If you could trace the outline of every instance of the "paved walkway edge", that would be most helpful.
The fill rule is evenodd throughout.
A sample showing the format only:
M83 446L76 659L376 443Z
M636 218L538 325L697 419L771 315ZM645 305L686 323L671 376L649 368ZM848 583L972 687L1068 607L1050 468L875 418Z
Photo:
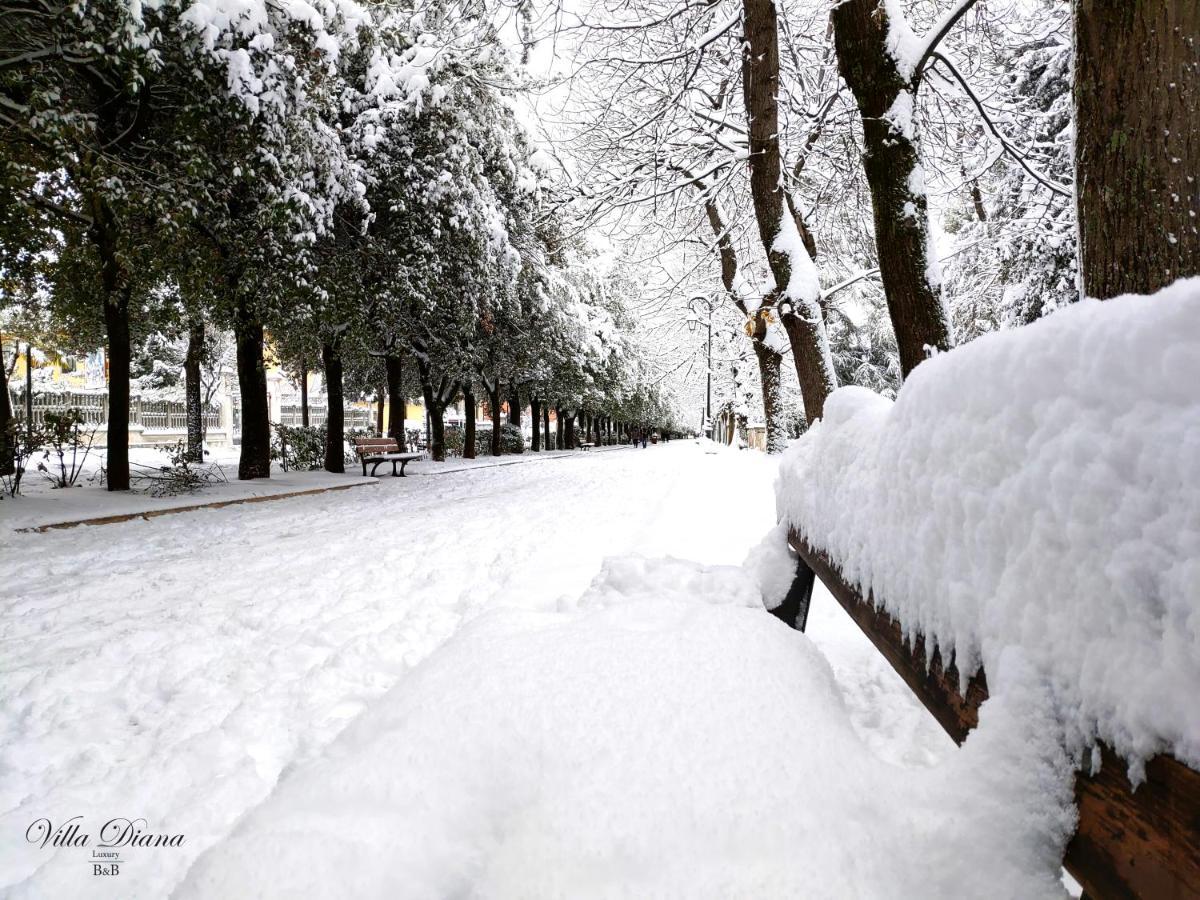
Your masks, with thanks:
M112 524L139 519L148 519L156 517L205 509L216 509L240 504L257 503L346 490L367 485L377 484L378 480L373 479L340 485L240 498L159 509L141 511L19 528L15 530L24 533L42 533L52 530L64 529L82 526Z

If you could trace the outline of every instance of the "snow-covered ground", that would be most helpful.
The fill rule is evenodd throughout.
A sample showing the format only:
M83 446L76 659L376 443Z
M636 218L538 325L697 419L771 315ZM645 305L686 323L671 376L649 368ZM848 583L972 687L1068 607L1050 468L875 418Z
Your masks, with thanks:
M717 452L682 443L392 480L368 488L68 531L0 535L0 835L0 892L12 897L285 896L284 873L304 872L305 893L441 897L459 888L484 896L630 892L690 896L701 881L717 894L808 885L827 897L855 885L867 897L890 881L907 890L934 869L948 870L945 892L960 891L972 865L977 896L992 896L1012 857L1029 865L1026 851L990 845L997 864L971 856L950 867L921 854L957 852L946 836L993 818L992 838L1014 832L998 801L968 815L932 786L947 781L969 797L980 788L968 756L958 753L825 593L816 596L807 640L756 608L744 571L653 562L662 556L735 567L775 522L774 462L757 453ZM124 847L119 877L93 876L90 848L41 846L24 838L39 817L57 827L74 817L93 836L107 819L144 817L143 831L185 835L181 847ZM904 864L858 866L856 840ZM397 854L421 863L407 882ZM351 870L365 862L357 892Z

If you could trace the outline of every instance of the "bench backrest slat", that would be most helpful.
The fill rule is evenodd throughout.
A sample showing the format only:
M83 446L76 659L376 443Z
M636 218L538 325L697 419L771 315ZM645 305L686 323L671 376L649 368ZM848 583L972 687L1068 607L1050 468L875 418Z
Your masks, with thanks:
M361 455L371 452L401 452L397 442L394 438L352 438L351 442L357 452Z

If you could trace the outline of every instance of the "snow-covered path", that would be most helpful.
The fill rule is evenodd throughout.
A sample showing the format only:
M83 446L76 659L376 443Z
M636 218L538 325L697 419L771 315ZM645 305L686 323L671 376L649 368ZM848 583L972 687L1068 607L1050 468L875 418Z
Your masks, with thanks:
M19 838L41 816L58 825L77 815L93 830L112 817L146 818L150 830L186 834L180 848L127 851L128 869L109 888L114 896L161 896L170 891L198 853L228 832L237 819L268 796L285 767L314 756L369 704L479 611L498 606L550 609L583 591L608 555L674 555L707 563L738 563L774 521L773 463L758 454L705 454L695 444L675 444L399 480L353 491L39 535L4 535L0 579L4 587L0 660L0 868L0 885L9 896L60 897L105 889L106 883L85 871L87 851L36 846Z

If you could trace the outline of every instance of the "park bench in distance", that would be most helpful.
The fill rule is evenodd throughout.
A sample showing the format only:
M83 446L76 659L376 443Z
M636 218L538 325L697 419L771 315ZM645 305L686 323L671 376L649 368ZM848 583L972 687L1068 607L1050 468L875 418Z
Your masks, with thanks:
M593 443L584 442L579 444L579 449L587 451L588 450L592 450L596 445Z
M352 446L359 457L363 468L363 477L367 476L367 463L373 464L370 474L374 476L379 466L387 462L391 463L393 476L405 477L404 468L408 462L422 458L424 454L418 453L401 452L397 441L393 438L356 438L351 439ZM395 470L398 462L401 470Z

